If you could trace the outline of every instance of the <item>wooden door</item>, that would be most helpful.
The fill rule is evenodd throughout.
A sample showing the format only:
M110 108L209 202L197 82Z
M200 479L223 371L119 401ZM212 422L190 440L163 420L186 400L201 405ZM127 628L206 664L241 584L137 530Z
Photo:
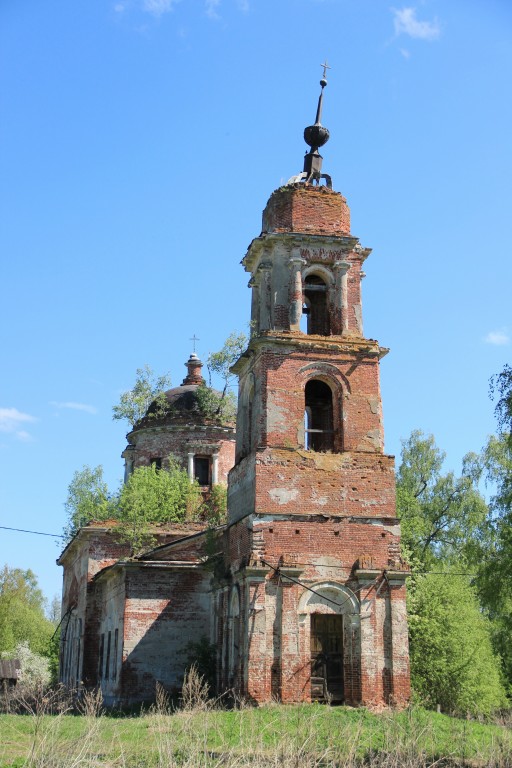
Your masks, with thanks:
M311 614L311 696L313 701L340 703L344 701L343 668L343 617L339 615Z

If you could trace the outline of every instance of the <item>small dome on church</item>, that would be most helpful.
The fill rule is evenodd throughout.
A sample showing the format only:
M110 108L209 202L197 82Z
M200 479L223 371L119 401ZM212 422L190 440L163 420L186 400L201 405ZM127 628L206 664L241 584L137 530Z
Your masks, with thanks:
M192 353L185 365L187 369L187 374L180 386L171 388L159 396L152 402L143 418L134 426L133 431L158 426L181 424L210 425L214 424L232 427L234 426L234 420L224 418L214 413L209 414L207 410L208 403L198 397L198 390L206 385L201 372L203 364L196 354ZM216 390L211 389L215 399L221 398L221 393Z

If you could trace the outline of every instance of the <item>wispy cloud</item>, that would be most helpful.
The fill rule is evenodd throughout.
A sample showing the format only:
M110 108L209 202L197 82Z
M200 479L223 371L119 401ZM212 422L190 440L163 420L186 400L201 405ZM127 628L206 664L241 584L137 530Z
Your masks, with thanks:
M249 10L250 5L249 4L249 0L237 0L237 5L239 9L243 12L248 12Z
M93 415L97 413L97 410L94 406L87 404L69 401L63 402L51 401L49 404L60 409L68 409L86 412Z
M430 41L438 39L441 33L440 23L436 17L433 21L420 21L416 16L416 9L413 7L405 7L401 9L392 9L395 33L396 37L403 34L412 38Z
M219 17L217 10L220 4L220 0L205 0L205 7L206 15L210 18L214 19L218 19Z
M18 439L23 441L27 441L32 439L30 434L26 430L21 428L24 425L37 421L36 418L28 414L21 412L15 408L0 408L0 432L12 434Z
M142 6L143 10L158 18L160 16L173 10L174 6L180 1L178 0L143 0L143 4Z
M506 329L499 329L501 330L492 331L488 333L485 337L484 341L489 344L497 346L504 346L510 344L510 335Z

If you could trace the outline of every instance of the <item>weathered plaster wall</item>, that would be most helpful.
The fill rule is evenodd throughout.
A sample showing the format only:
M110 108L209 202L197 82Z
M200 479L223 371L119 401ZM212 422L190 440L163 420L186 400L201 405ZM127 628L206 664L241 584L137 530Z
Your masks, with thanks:
M100 571L128 553L128 546L117 543L111 533L108 526L96 524L82 529L66 548L57 562L64 567L61 613L63 618L61 628L60 665L60 681L71 687L78 687L84 678L84 645L88 643L89 634L87 609L89 604L89 586L94 576Z
M101 689L104 701L107 706L115 704L120 700L120 691L124 625L125 599L125 570L121 567L116 567L105 572L95 583L93 600L94 608L94 615L90 614L90 627L94 626L95 632L89 634L89 642L93 647L89 659L91 666L96 660L97 668L96 672L98 684Z
M154 568L140 569L134 568L127 571L123 645L122 692L124 702L131 702L154 699L157 680L168 690L175 691L181 687L184 673L191 651L186 648L191 643L196 643L203 637L210 638L210 604L209 589L210 575L193 565L163 569Z
M229 477L228 494L228 518L230 522L240 519L250 514L254 511L255 496L255 461L254 454L245 458L231 470Z
M257 454L256 463L255 506L257 512L289 515L304 514L347 515L371 517L395 517L395 486L393 457L364 453L323 454L310 451L293 451L268 449Z

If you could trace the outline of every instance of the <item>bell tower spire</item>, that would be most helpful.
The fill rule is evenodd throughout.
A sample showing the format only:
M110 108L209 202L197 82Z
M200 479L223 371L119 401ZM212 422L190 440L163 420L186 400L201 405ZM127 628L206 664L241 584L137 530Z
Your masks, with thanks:
M320 178L326 178L330 183L330 178L321 174L322 164L323 159L318 150L322 146L326 144L330 137L329 130L321 124L321 119L323 103L324 89L327 84L326 74L326 70L331 68L326 62L321 65L323 68L323 75L320 81L321 90L318 102L316 117L314 125L307 126L304 131L304 140L310 147L310 151L306 153L304 161L303 173L306 184L315 181L319 184Z
M303 173L272 193L264 212L262 233L253 240L242 263L249 275L252 292L251 338L247 349L231 370L239 376L235 466L229 474L227 547L230 572L219 586L219 615L222 604L226 621L217 631L228 663L221 683L259 702L277 698L284 701L319 700L362 704L406 703L409 693L407 630L405 615L405 568L399 556L400 526L396 517L394 459L384 453L379 361L388 351L363 333L361 292L362 265L370 253L350 231L350 213L345 197L331 188L330 178L322 173L319 149L330 136L321 122L327 66L325 62L315 122L303 132L310 149L306 155Z

